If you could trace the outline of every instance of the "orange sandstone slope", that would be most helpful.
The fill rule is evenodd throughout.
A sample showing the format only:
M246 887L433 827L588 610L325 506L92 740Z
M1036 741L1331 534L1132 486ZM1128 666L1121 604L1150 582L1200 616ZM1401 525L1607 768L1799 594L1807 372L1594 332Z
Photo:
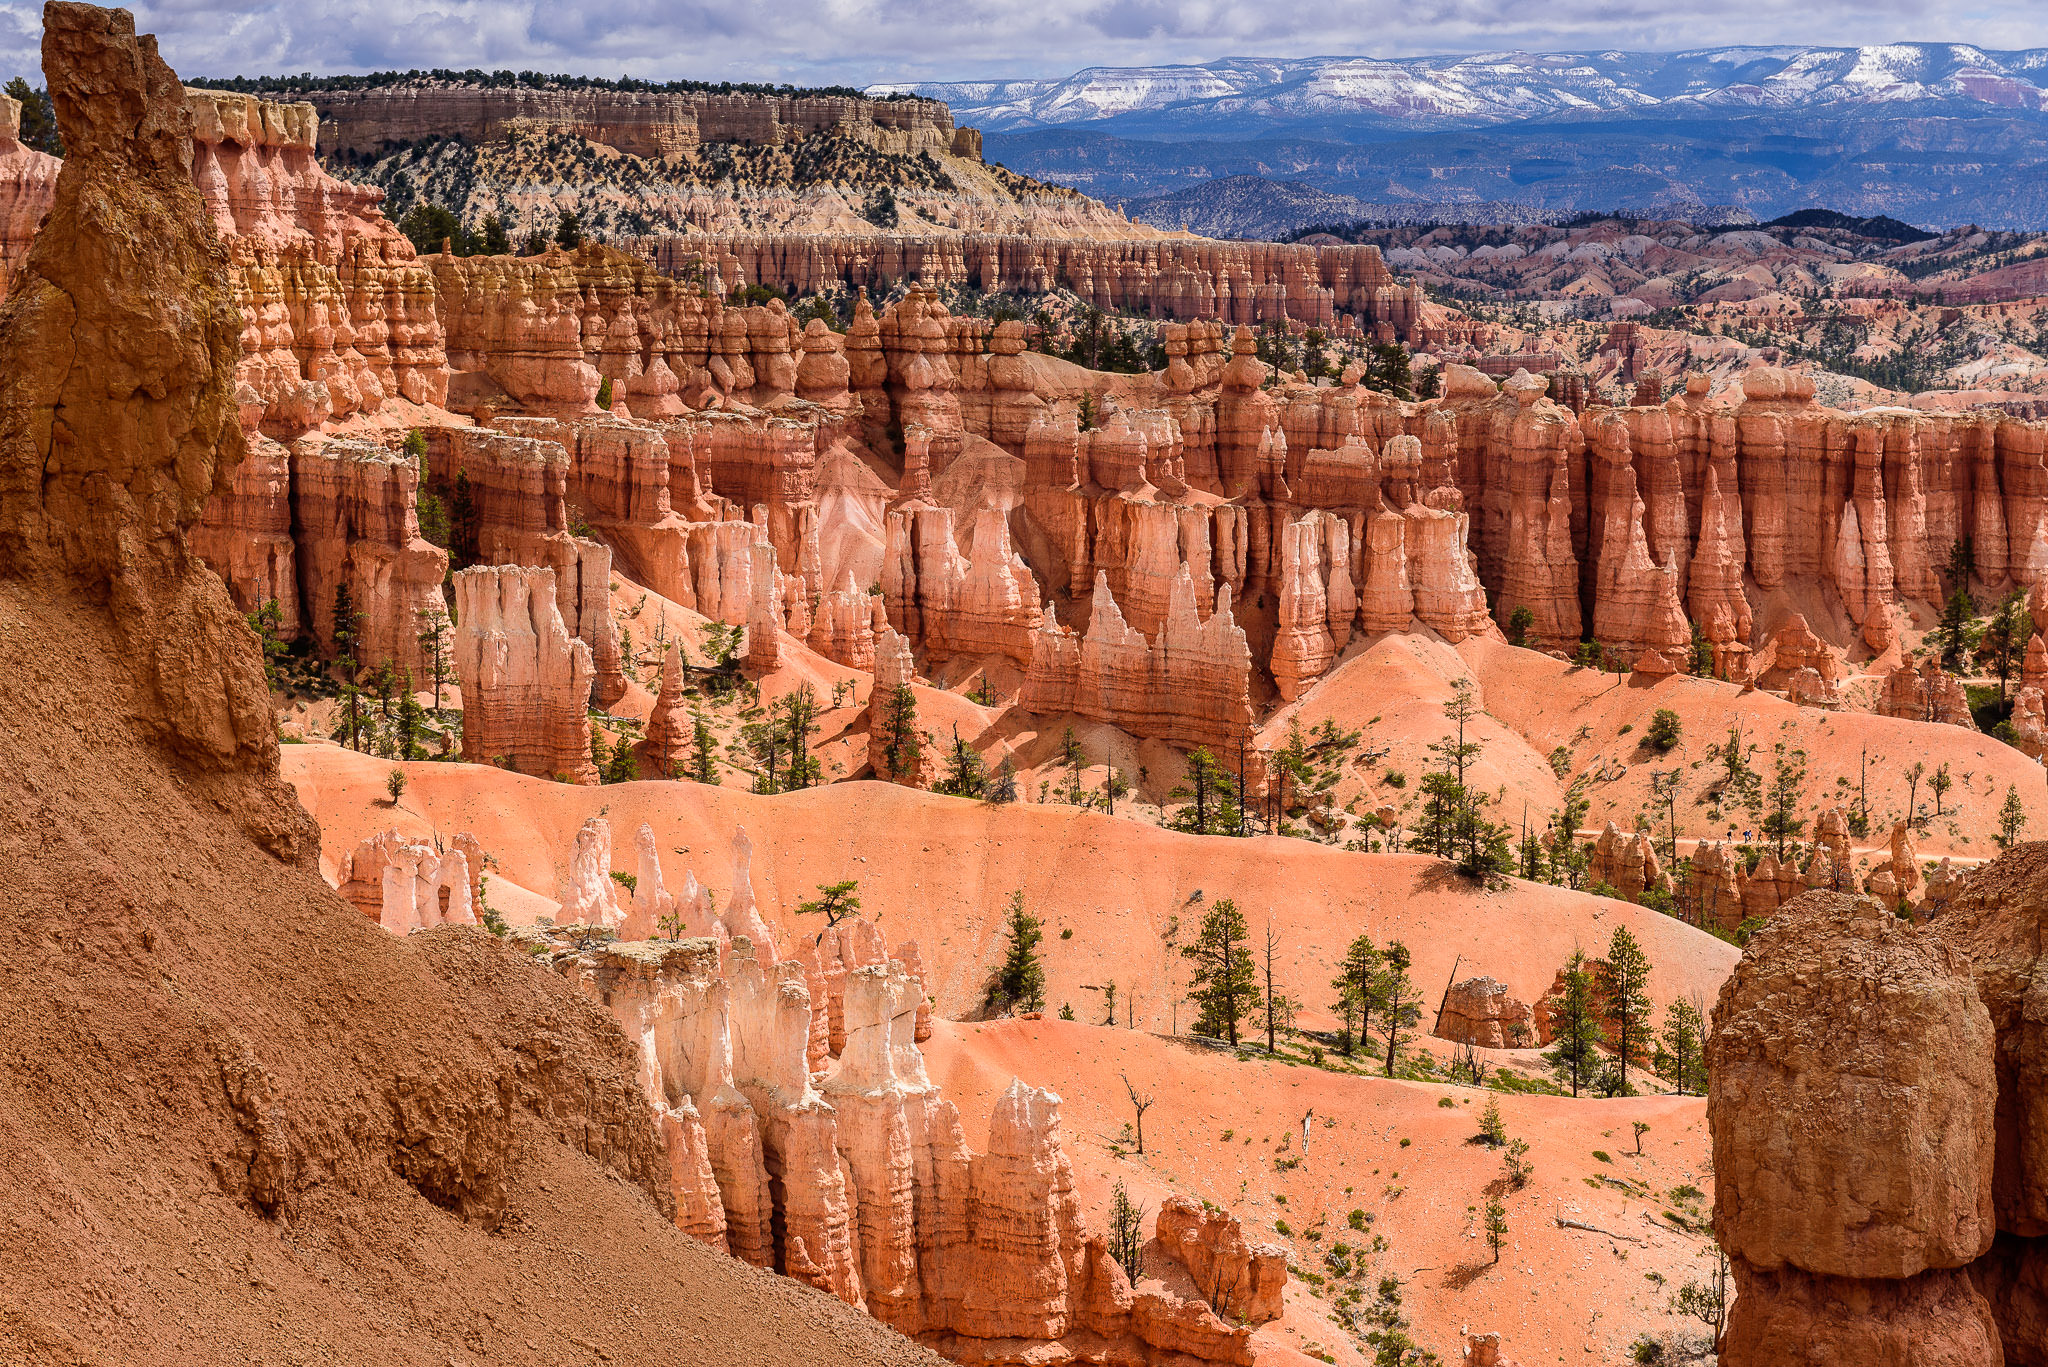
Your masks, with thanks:
M1504 1357L1523 1363L1623 1363L1635 1338L1699 1327L1669 1314L1671 1292L1711 1273L1712 1241L1704 1219L1714 1194L1704 1100L1692 1096L1600 1100L1504 1094L1251 1061L1135 1031L1057 1021L1005 1021L982 1024L939 1022L925 1047L932 1079L976 1118L1014 1075L1060 1093L1065 1143L1084 1205L1099 1218L1117 1179L1150 1210L1173 1191L1213 1201L1242 1219L1247 1237L1284 1245L1292 1265L1324 1280L1290 1279L1283 1319L1261 1330L1262 1342L1346 1364L1369 1360L1331 1318L1345 1289L1360 1286L1369 1304L1381 1277L1397 1276L1412 1337L1447 1362L1462 1361L1463 1331L1502 1334ZM1533 1178L1518 1191L1502 1185L1503 1153L1475 1141L1486 1100L1497 1100L1509 1136L1528 1141ZM1496 1264L1483 1234L1482 1212L1497 1192L1507 1208L1508 1234ZM1124 1078L1154 1099L1144 1115L1144 1156L1122 1132L1133 1121ZM1325 1257L1341 1242L1353 1253L1335 1267ZM1647 1123L1638 1157L1633 1124ZM1378 1235L1386 1248L1358 1256ZM1167 1261L1155 1251L1146 1272Z
M185 551L184 532L240 454L231 383L238 334L222 253L189 180L190 119L176 79L126 13L58 3L46 10L45 68L69 148L51 217L0 317L0 935L0 1330L0 1360L68 1363L689 1361L713 1356L774 1364L938 1361L838 1302L718 1256L667 1222L661 1155L624 1037L604 1013L482 932L389 938L320 883L313 868L317 834L281 783L256 649L216 578Z
M1415 977L1432 1007L1456 964L1459 978L1491 973L1524 1002L1539 998L1574 947L1603 948L1616 925L1629 925L1655 964L1651 993L1660 1005L1680 997L1710 1000L1738 957L1734 947L1645 907L1525 882L1484 894L1427 856L1354 854L1295 839L1197 837L1061 806L992 805L879 783L838 784L771 798L688 782L646 781L595 788L552 783L486 767L423 762L404 765L410 781L399 803L389 801L384 782L394 764L327 745L286 746L283 771L323 826L323 863L331 875L360 839L393 826L415 836L473 831L493 866L489 877L553 898L582 821L602 813L612 826L618 871L632 873L632 832L648 822L672 877L689 867L725 906L733 885L731 832L744 825L754 844L753 886L764 914L784 937L809 936L823 927L793 912L820 884L858 878L866 914L878 917L892 944L917 939L939 1013L959 1017L978 1005L983 976L999 955L1004 908L1015 889L1044 921L1048 1005L1070 1002L1083 1018L1110 978L1143 1029L1171 1028L1167 971L1185 982L1184 965L1164 950L1162 931L1177 916L1184 944L1216 899L1235 898L1258 937L1269 913L1281 937L1275 979L1307 1005L1303 1023L1325 1024L1331 966L1358 932L1406 940L1414 954Z

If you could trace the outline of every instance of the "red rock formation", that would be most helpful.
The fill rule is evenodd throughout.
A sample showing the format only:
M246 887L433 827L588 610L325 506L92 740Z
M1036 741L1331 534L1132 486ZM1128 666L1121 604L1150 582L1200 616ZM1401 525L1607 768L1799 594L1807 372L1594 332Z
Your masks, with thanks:
M1476 977L1453 984L1448 991L1431 1033L1444 1040L1489 1048L1524 1048L1537 1039L1532 1006L1513 998L1505 985L1489 977Z
M1722 1354L1732 1366L1781 1361L1787 1345L1885 1360L1994 1364L2002 1360L1987 1304L1963 1269L1992 1246L1996 1037L1963 953L1925 938L1872 901L1816 892L1793 902L1754 938L1720 996L1707 1049L1716 1183L1715 1232L1733 1262L1738 1289Z
M1252 1325L1267 1323L1283 1314L1282 1295L1288 1277L1285 1249L1274 1244L1249 1242L1235 1216L1176 1194L1162 1200L1156 1219L1155 1233L1160 1245L1185 1266L1210 1306L1223 1316Z
M958 655L1001 655L1022 666L1031 660L1033 634L1041 624L1037 583L1011 543L1007 517L998 508L977 509L964 551L956 539L951 508L909 505L889 513L887 547L882 569L882 596L892 623L909 639L938 659Z
M1368 329L1381 322L1404 338L1422 313L1420 291L1397 284L1374 246L1315 247L1170 238L1036 238L1020 235L969 232L957 236L713 234L663 239L655 244L655 261L665 273L702 260L727 283L769 284L802 295L848 283L858 287L911 280L932 288L970 284L996 292L1039 293L1061 284L1108 313L1127 308L1169 319L1220 319L1227 324L1255 325L1280 318L1330 328L1344 318Z
M873 924L851 920L830 928L796 957L775 961L772 940L609 943L558 957L557 967L610 1009L640 1047L642 1084L668 1141L676 1223L721 1249L817 1285L960 1361L993 1364L1171 1361L1250 1363L1250 1325L1278 1315L1287 1270L1282 1250L1247 1243L1235 1220L1191 1208L1162 1211L1160 1239L1241 1323L1225 1323L1204 1304L1180 1301L1154 1282L1134 1290L1081 1224L1054 1095L1015 1083L993 1113L987 1154L968 1151L957 1112L930 1081L916 1039L924 983L904 958L892 957ZM579 836L576 881L612 883L586 849L595 844ZM742 836L733 905L752 901ZM640 883L659 882L658 860L643 852Z
M1670 880L1662 870L1653 845L1648 836L1640 832L1625 836L1611 820L1591 848L1587 875L1593 884L1606 884L1626 900L1637 901L1648 891L1669 891Z
M42 216L53 201L60 160L19 143L20 102L0 94L0 300L6 297L12 280L27 255Z
M1974 728L1966 691L1961 679L1944 671L1938 656L1929 655L1920 660L1902 663L1887 675L1877 709L1883 715Z
M478 872L460 839L447 849L404 836L395 827L362 841L341 863L337 890L385 930L398 935L443 924L475 924L473 882Z
M658 691L647 718L644 754L656 773L664 777L681 775L695 747L694 724L685 695L683 655L680 644L671 644L664 656Z
M884 151L959 154L979 140L961 140L945 103L926 99L871 99L855 96L785 96L705 91L641 91L478 84L422 77L401 83L356 90L310 89L304 93L318 110L335 150L369 155L428 137L460 136L475 144L496 141L519 131L561 132L654 161L688 152L709 141L778 145L828 130Z
M592 762L588 710L596 674L588 644L571 635L557 606L554 571L513 566L477 566L454 575L457 611L454 657L464 705L463 757L472 763L503 763L523 773L589 784L599 780Z
M1160 635L1151 641L1125 623L1103 577L1097 577L1088 629L1082 636L1058 625L1050 612L1036 635L1019 705L1030 711L1053 714L1070 712L1121 727L1134 735L1162 738L1187 747L1207 746L1226 764L1251 742L1250 656L1245 637L1232 616L1228 589L1220 589L1214 613L1204 622L1197 613L1192 579L1182 570Z

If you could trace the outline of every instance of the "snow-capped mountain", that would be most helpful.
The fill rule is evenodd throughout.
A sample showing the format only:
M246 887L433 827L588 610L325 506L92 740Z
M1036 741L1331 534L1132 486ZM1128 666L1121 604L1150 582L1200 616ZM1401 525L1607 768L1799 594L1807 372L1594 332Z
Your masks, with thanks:
M1842 48L1721 48L1675 53L1494 53L1384 60L1366 57L1220 60L1196 66L1089 68L1062 79L878 85L870 93L909 91L946 100L959 121L997 131L1116 121L1216 119L1238 124L1361 119L1384 127L1417 129L1500 124L1574 113L1829 108L1939 101L2017 111L2048 111L2048 49L1997 51L1956 44L1893 44Z

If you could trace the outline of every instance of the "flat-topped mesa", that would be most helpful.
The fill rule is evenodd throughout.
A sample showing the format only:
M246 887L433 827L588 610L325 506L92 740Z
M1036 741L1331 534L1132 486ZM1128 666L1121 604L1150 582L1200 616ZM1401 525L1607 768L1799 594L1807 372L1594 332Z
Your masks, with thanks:
M588 645L568 632L557 604L554 571L518 566L476 566L454 575L457 625L453 652L464 705L463 756L468 762L502 764L527 774L593 784L599 781L591 757L588 711L596 674Z
M1188 1209L1161 1216L1160 1237L1232 1322L1149 1281L1134 1290L1081 1222L1054 1094L1015 1083L996 1105L986 1155L969 1151L957 1111L930 1080L918 1041L927 1032L926 991L912 945L893 953L875 924L854 918L835 924L778 961L771 929L756 915L706 925L696 878L686 873L677 907L689 939L608 942L556 957L557 968L610 1010L640 1049L642 1086L667 1138L677 1225L718 1248L820 1287L958 1360L992 1367L1077 1360L1251 1363L1251 1327L1277 1316L1286 1274L1281 1250L1249 1242L1233 1217ZM571 884L609 885L609 843L596 820L585 825L571 858ZM663 885L658 850L647 828L641 830L635 908L620 929L640 930L638 890ZM754 904L744 835L737 837L731 908Z
M471 143L489 143L520 133L566 134L647 159L673 158L711 142L778 146L821 133L839 134L884 152L980 156L980 140L973 130L956 128L947 104L924 98L872 99L856 95L723 93L709 90L617 90L565 84L488 84L415 76L359 90L295 89L287 78L276 82L282 92L302 96L318 110L327 144L336 151L367 157L428 138L460 137Z
M1405 339L1423 311L1419 287L1398 285L1375 246L1308 246L1152 237L1126 240L972 232L923 236L886 233L790 236L768 233L710 233L660 239L654 246L654 262L669 275L710 265L726 283L766 284L800 296L848 284L861 288L910 280L932 288L975 285L991 292L1037 294L1061 284L1106 313L1127 310L1174 320L1216 319L1245 326L1288 320L1324 328L1345 327Z

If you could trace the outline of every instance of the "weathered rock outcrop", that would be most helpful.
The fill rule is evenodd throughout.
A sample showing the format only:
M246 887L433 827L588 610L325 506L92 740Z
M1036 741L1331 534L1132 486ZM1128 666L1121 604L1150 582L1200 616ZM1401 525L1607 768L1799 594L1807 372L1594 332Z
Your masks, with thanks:
M524 773L582 783L599 781L592 760L588 712L596 673L587 644L569 633L557 606L554 571L513 566L477 566L454 575L458 622L453 652L464 705L463 757L470 762L504 764Z
M339 871L338 890L387 931L399 935L443 925L476 925L473 898L473 875L469 855L460 840L444 850L429 842L407 838L394 828L364 840L346 857Z
M917 1042L924 982L868 922L839 922L795 956L777 961L770 931L755 920L755 938L737 933L730 918L707 938L606 944L559 957L558 968L612 1011L640 1047L643 1085L668 1144L676 1223L713 1245L821 1288L962 1362L993 1364L1173 1361L1250 1363L1250 1326L1278 1316L1287 1269L1281 1249L1247 1243L1235 1220L1190 1206L1162 1210L1158 1236L1236 1323L1149 1282L1134 1290L1081 1223L1059 1129L1059 1097L1015 1082L996 1105L985 1155L967 1149L957 1111L929 1080ZM575 880L611 883L591 837L594 820L578 838ZM743 838L734 903L753 901ZM658 859L643 851L638 880L659 882Z
M1738 1291L1721 1354L1732 1367L1782 1362L1789 1350L1804 1360L1979 1364L2040 1363L2048 1271L2048 1184L2040 1131L2028 983L2038 984L2048 845L2009 851L1951 897L1928 929L1917 929L1871 900L1815 892L1792 902L1750 942L1715 1011L1707 1055L1716 1176L1716 1234L1731 1259Z
M1938 656L1931 654L1916 662L1910 661L1901 664L1886 676L1877 710L1883 715L1974 728L1966 689L1960 678L1945 671Z
M1440 1039L1487 1048L1521 1048L1534 1043L1537 1037L1532 1006L1513 997L1505 984L1484 976L1461 980L1449 988L1431 1033Z
M1068 712L1116 725L1136 735L1162 738L1187 747L1207 746L1228 767L1251 742L1252 717L1249 700L1251 658L1244 634L1232 617L1228 588L1219 591L1214 612L1204 621L1197 612L1192 581L1184 569L1175 584L1167 619L1153 641L1125 623L1103 577L1098 576L1085 635L1060 626L1049 611L1034 638L1030 665L1019 702L1026 710L1053 714Z
M26 257L43 214L55 197L55 181L62 164L59 159L26 147L18 140L21 105L15 99L0 93L0 300L8 293L11 280Z

